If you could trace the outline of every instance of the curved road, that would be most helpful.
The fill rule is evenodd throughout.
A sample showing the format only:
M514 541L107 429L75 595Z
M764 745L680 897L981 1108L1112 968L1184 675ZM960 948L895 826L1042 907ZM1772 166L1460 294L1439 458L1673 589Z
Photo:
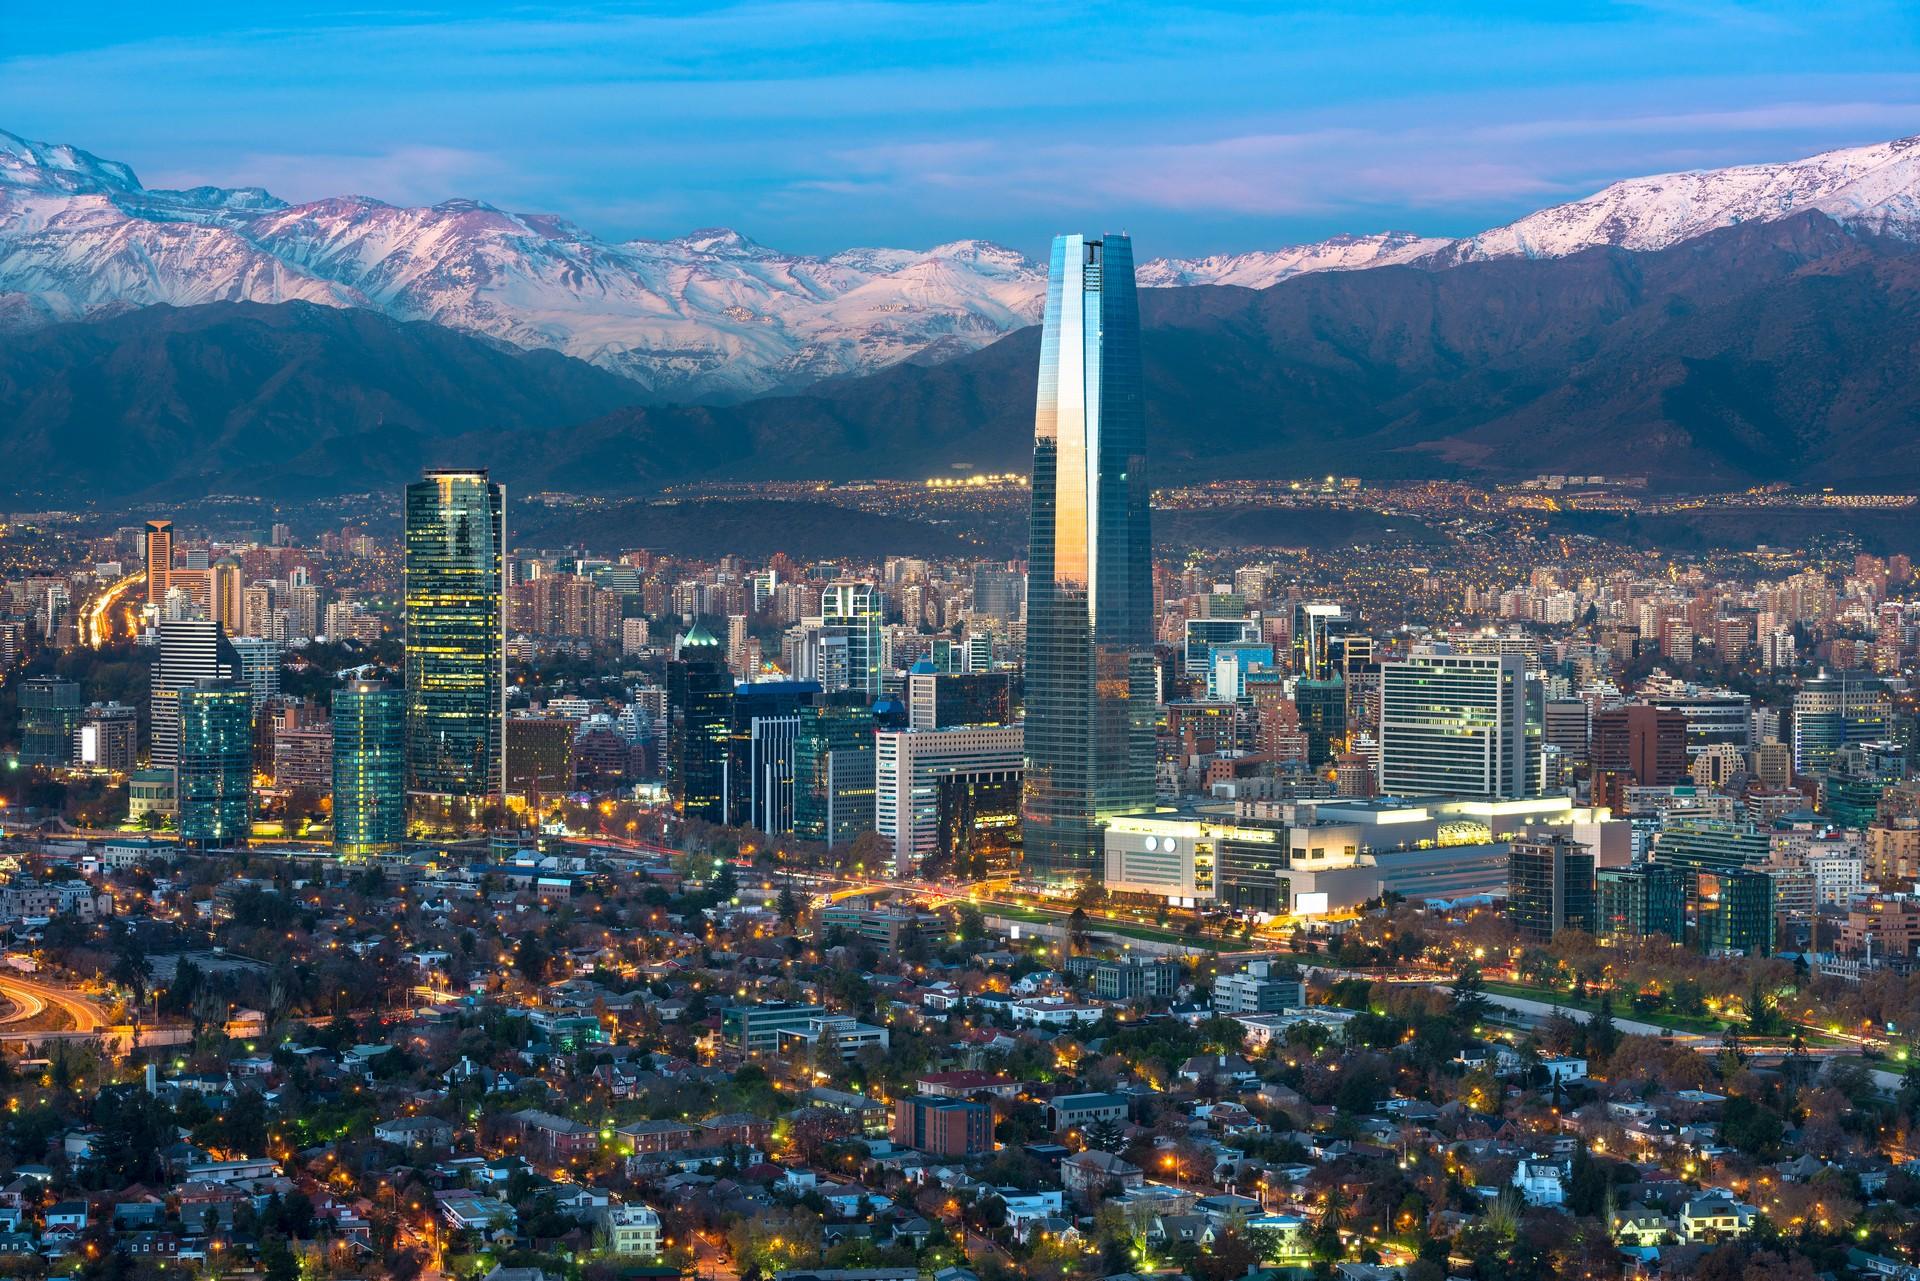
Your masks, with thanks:
M108 1028L107 1009L98 1002L82 994L12 974L0 973L0 993L13 1002L16 1008L1 1023L11 1023L23 1020L41 1012L50 1005L64 1012L72 1023L72 1031L87 1034L100 1032ZM41 1033L16 1033L29 1036Z

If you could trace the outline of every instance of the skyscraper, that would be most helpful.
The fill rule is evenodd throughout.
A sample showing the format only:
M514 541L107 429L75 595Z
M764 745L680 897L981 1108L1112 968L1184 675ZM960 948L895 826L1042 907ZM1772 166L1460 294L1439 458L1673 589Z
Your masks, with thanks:
M1125 236L1064 235L1053 241L1037 393L1027 611L1024 840L1028 865L1038 877L1095 878L1103 867L1102 828L1110 816L1147 807L1154 801L1152 568L1139 326L1131 243Z
M726 666L724 647L703 626L697 624L679 641L674 659L668 663L669 779L672 798L684 816L712 823L724 822L727 796L727 770L734 682Z
M881 678L883 601L878 588L871 584L856 582L835 582L822 591L822 623L826 628L846 628L847 687L877 699L881 691Z
M390 850L403 843L406 835L406 773L405 750L406 704L404 694L379 681L359 680L334 693L332 704L332 787L335 851L344 856L364 856Z
M203 680L177 693L179 740L177 772L179 838L183 844L209 846L244 844L250 833L252 791L252 694L230 681Z
M171 767L176 763L179 742L178 695L203 680L239 680L242 660L218 623L206 618L163 619L158 625L159 660L151 681L151 733L149 762L152 767Z
M1522 655L1470 655L1437 648L1381 665L1381 791L1387 795L1517 798L1528 794L1526 660Z
M156 605L162 604L171 585L173 550L172 522L167 520L152 520L145 523L145 546L147 602Z
M483 470L428 470L423 480L407 486L405 498L405 663L406 743L409 792L471 818L478 806L505 793L504 489Z

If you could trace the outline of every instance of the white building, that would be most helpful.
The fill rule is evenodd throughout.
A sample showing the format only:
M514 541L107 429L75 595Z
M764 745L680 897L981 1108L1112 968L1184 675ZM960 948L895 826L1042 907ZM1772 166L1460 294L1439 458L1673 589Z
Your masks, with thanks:
M1018 776L1023 767L1024 731L1021 725L1000 726L961 726L930 730L888 730L876 735L876 779L875 830L893 846L896 874L908 875L938 849L941 796L942 786L963 784L967 779Z
M623 1204L608 1208L602 1215L608 1238L608 1248L616 1255L647 1258L658 1257L661 1251L662 1237L660 1216L653 1208L642 1204Z

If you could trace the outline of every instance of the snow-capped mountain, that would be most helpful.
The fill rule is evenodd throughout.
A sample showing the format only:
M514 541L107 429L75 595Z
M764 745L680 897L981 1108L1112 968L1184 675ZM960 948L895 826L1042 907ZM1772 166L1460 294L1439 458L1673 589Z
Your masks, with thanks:
M665 397L734 398L914 359L933 360L972 350L1040 317L1045 267L1005 247L968 239L922 251L863 247L819 258L780 252L726 229L703 230L671 240L610 243L552 215L514 214L467 199L410 209L356 195L290 205L257 188L146 189L129 167L68 146L34 143L0 131L0 332L156 304L299 301L376 309L398 319L430 321L528 347L556 349L628 375ZM1633 179L1460 241L1399 232L1346 236L1271 251L1143 262L1138 281L1147 287L1216 284L1263 288L1303 273L1401 264L1436 269L1485 258L1560 256L1600 244L1651 251L1734 223L1782 218L1808 209L1881 233L1920 239L1920 137L1794 161Z
M1141 266L1135 274L1141 286L1230 285L1262 289L1294 275L1315 271L1346 270L1417 262L1451 245L1451 241L1404 232L1387 232L1367 235L1340 235L1323 241L1275 250L1184 259L1170 258L1151 261Z
M1044 268L1001 246L968 240L927 250L855 249L823 259L783 253L721 228L664 241L604 242L556 216L512 214L471 200L410 209L355 195L290 206L257 189L147 190L126 165L0 133L0 327L20 328L156 304L291 300L375 308L399 319L431 321L535 348L554 348L631 376L665 395L726 397L878 368L919 354L967 351L1037 319L1044 299Z

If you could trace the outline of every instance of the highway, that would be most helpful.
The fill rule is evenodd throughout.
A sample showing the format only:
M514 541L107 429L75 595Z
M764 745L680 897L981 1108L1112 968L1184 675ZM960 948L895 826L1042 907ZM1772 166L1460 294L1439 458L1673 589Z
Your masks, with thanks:
M4 1019L0 1019L0 1025L23 1021L43 1012L49 1006L61 1010L72 1023L71 1031L88 1035L104 1031L109 1027L106 1008L98 1002L82 994L8 973L0 973L0 993L13 1003L15 1009ZM41 1033L13 1033L14 1036L33 1036Z
M111 583L90 600L80 615L81 642L90 647L99 648L112 640L114 633L113 612L133 588L145 583L146 571L142 569Z

